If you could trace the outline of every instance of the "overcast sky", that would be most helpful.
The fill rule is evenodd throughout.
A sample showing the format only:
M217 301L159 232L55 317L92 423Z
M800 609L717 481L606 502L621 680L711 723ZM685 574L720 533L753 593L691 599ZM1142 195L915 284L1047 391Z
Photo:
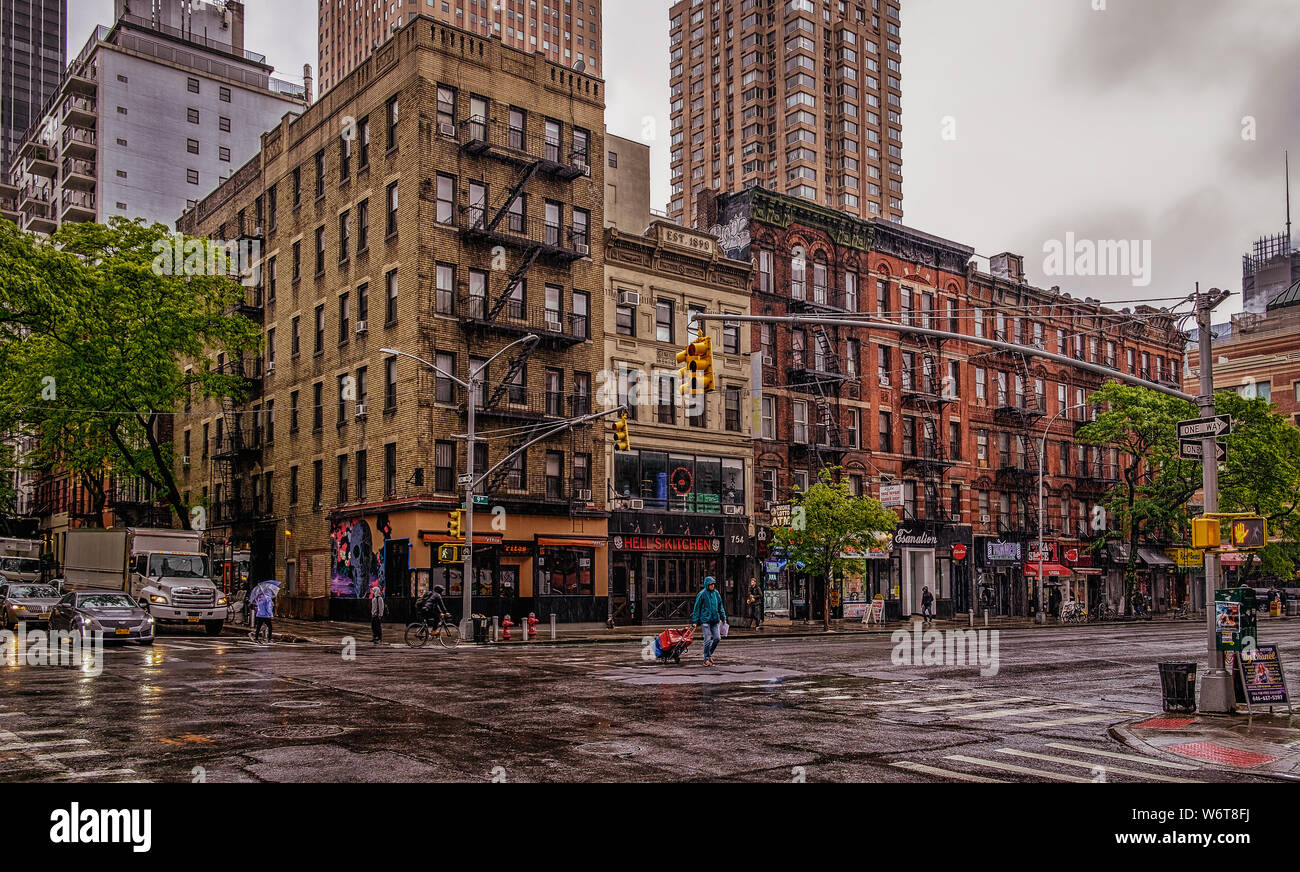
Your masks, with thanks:
M1300 176L1300 20L1294 0L903 0L904 207L906 225L971 245L983 256L1009 250L1024 255L1031 282L1119 302L1182 295L1196 282L1240 292L1240 257L1257 237L1284 230L1283 149L1296 150L1296 175ZM605 0L604 58L610 132L651 142L655 207L662 208L668 197L667 0ZM266 54L284 78L300 81L303 63L316 64L316 0L247 0L247 48ZM1087 277L1045 274L1045 244L1076 239L1151 241L1150 284L1136 287L1142 276ZM95 25L111 19L113 0L70 0L70 52L79 51ZM1237 299L1222 311L1241 308Z

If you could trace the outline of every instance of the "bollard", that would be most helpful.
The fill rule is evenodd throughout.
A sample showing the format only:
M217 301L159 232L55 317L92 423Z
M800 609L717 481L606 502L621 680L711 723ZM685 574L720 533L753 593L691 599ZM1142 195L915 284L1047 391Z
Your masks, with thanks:
M972 608L968 613L969 619L969 626L973 628L975 625L975 612Z
M500 641L499 630L499 616L493 616L492 642L495 643Z
M555 613L550 614L550 634L551 641L556 641L557 637L557 617Z
M989 610L985 608L984 613L984 624L986 628L989 623Z

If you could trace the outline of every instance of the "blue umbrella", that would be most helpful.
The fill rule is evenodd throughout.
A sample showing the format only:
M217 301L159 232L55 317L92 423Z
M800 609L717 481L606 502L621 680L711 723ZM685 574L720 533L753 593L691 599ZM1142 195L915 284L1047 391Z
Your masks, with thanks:
M268 580L257 584L250 590L248 602L253 603L260 596L264 593L272 597L277 596L280 591L281 582L274 580Z

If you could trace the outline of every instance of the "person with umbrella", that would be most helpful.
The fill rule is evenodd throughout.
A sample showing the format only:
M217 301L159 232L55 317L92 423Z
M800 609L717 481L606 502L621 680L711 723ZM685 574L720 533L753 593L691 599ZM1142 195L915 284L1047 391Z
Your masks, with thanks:
M259 641L262 627L266 626L266 643L271 643L273 636L272 622L274 607L274 600L280 589L280 582L273 580L260 583L251 590L249 596L249 604L254 610L254 627L249 637L255 642Z

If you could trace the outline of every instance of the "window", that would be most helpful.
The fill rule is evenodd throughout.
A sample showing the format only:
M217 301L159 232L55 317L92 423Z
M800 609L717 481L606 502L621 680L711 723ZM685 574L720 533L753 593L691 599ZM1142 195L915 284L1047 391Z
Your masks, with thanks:
M231 152L230 148L223 146L218 147L219 160L223 162L231 162Z
M851 407L848 411L847 440L847 447L857 449L861 447L861 411Z
M776 402L774 397L765 396L762 398L761 417L761 438L768 439L776 439Z
M879 435L878 450L887 453L893 453L892 420L892 414L886 410L879 412Z
M385 361L385 401L384 412L390 412L395 411L397 407L397 357L387 357Z
M384 462L385 476L385 497L390 498L396 495L397 485L397 443L385 444L385 458Z
M440 223L452 223L454 216L455 192L455 177L439 173L437 177L435 220Z
M846 272L844 278L844 308L851 312L855 312L859 311L858 295L858 277L857 273L851 272Z
M187 77L187 88L190 93L200 93L200 83L199 79L192 77Z
M189 123L196 124L200 124L200 114L198 109L192 108L187 108L187 119Z
M772 271L772 252L760 249L759 256L759 291L766 293L771 293L773 280Z
M320 431L323 427L323 383L318 382L313 385L313 406L312 410L313 432Z
M187 139L187 152L196 155L200 154L200 144L198 140L194 139Z
M387 209L387 213L386 234L391 237L398 232L398 207L399 203L398 182L393 182L388 186L386 199Z
M344 262L349 258L350 246L350 237L351 215L350 210L345 210L339 217L339 253L338 258L340 262Z
M199 173L197 169L187 169L187 183L194 185L199 185Z
M810 442L807 424L807 402L802 400L794 400L792 404L792 440L796 443L806 443Z
M889 289L888 282L884 280L877 280L877 291L876 314L883 317L889 315Z
M398 143L397 135L399 118L399 106L398 97L394 96L387 102L386 109L387 143L387 150L397 149ZM442 100L443 89L439 87L439 120L441 120ZM454 93L453 95L453 106L454 104Z
M791 298L797 300L806 300L806 257L802 246L797 246L792 250L791 261Z
M397 323L398 313L398 271L394 269L387 273L385 278L386 296L386 326L391 326Z
M738 323L732 322L724 322L723 327L723 352L730 354L740 354L740 328Z
M325 152L322 150L316 152L314 156L315 182L315 197L318 199L323 198L325 194Z
M339 504L347 503L348 497L348 482L349 460L347 454L341 454L336 457L337 471L337 485L338 489L337 500Z
M350 295L347 291L339 295L338 302L338 343L341 345L349 341L350 309Z
M368 116L360 120L358 128L358 170L359 172L368 168L369 163L370 129L369 118Z
M674 306L671 301L658 300L656 304L656 340L670 343L674 341L673 332L673 312Z
M325 272L325 254L326 250L325 235L325 227L322 225L316 229L315 238L315 275L320 276Z
M949 421L950 430L949 437L949 459L956 461L960 461L962 456L961 445L961 426L959 421Z
M455 265L446 263L437 263L435 270L435 309L438 314L454 314Z
M434 460L434 490L443 494L455 491L455 457L456 453L455 444L449 441L437 441L435 445Z
M294 316L291 320L291 356L296 357L300 352L300 316Z
M367 498L367 450L358 450L355 455L355 496L358 501L365 501Z
M219 116L219 130L222 132L231 132L232 126L231 118L224 116Z
M291 466L290 471L289 498L290 505L297 505L299 501L299 466Z
M569 331L570 335L577 336L584 339L589 338L589 327L590 307L589 296L587 292L574 291L572 299L571 323Z
M369 200L361 200L358 206L357 250L358 254L364 252L368 249L369 231Z
M675 404L674 377L670 375L660 375L658 379L658 391L656 411L656 417L657 423L671 425L675 424Z
M977 467L984 469L989 468L989 438L987 430L981 429L976 431L976 439Z
M313 463L313 496L312 505L314 509L318 510L321 508L323 496L323 460L315 460Z
M219 86L219 101L228 103L232 102L232 91L230 87L224 86Z
M324 349L324 340L326 321L324 304L315 307L314 316L314 354L321 354Z
M741 433L741 388L734 386L727 386L724 395L724 429L729 432Z

